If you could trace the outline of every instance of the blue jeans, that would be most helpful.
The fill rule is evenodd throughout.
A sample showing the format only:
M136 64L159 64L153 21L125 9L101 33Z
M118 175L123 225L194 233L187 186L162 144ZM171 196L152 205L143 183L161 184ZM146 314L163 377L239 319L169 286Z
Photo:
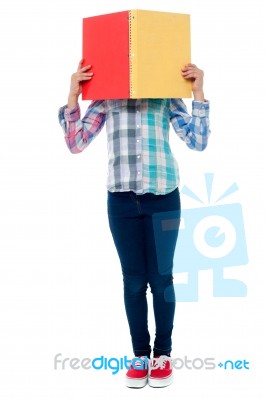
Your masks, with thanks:
M134 355L138 356L145 355L149 357L151 352L150 337L148 326L148 310L146 293L149 284L153 299L153 307L156 331L153 352L157 355L169 354L172 349L172 335L175 307L175 296L173 284L173 258L178 232L179 222L175 229L169 229L167 240L156 240L153 215L168 215L167 212L171 212L171 217L175 217L176 221L180 221L180 199L178 187L167 195L156 195L152 193L137 195L133 191L121 192L108 192L107 202L109 225L121 264L124 288L124 303L130 331ZM165 265L158 265L158 254L164 255Z

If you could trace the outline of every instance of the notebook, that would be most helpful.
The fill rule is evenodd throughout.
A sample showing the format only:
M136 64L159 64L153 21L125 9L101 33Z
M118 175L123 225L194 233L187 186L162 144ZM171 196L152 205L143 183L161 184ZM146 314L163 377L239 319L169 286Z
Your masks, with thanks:
M190 15L157 11L135 10L129 10L120 12L84 18L83 23L82 37L83 65L92 65L91 71L95 74L92 79L83 83L82 88L82 100L106 99L147 98L188 98L192 97L191 83L181 76L181 68L186 64L191 62L190 27Z

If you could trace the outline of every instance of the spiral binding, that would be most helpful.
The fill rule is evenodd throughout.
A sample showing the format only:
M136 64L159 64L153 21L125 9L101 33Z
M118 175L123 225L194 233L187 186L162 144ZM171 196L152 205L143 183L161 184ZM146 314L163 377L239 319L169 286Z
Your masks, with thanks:
M133 89L132 74L133 70L132 63L132 14L130 10L129 12L129 70L130 88L130 98L132 98L133 94Z

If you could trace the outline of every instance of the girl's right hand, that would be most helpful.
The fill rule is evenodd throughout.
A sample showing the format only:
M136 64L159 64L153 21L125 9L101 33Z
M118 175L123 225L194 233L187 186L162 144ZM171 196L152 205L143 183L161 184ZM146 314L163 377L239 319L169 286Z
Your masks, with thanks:
M73 97L77 97L81 94L82 86L82 82L87 80L91 80L93 76L93 72L89 72L87 71L91 68L91 64L84 67L82 67L82 63L83 61L82 59L79 63L78 68L76 72L72 74L71 78L70 91L69 96Z

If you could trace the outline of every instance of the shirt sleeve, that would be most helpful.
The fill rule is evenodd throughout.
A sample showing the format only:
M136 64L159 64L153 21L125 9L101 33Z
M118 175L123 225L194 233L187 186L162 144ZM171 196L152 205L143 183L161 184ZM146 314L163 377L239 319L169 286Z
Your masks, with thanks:
M59 109L58 116L59 122L64 132L65 141L71 153L79 153L83 151L95 138L99 134L101 130L104 125L106 117L105 106L105 100L96 100L92 101L87 110L85 115L81 120L80 111L80 107L78 103L73 109L68 108L67 105L64 106Z
M186 144L189 148L195 150L199 151L203 151L207 147L208 141L209 136L211 132L209 128L209 101L192 101L192 115L189 114L186 106L182 99L170 99L169 116L173 127L176 133Z

